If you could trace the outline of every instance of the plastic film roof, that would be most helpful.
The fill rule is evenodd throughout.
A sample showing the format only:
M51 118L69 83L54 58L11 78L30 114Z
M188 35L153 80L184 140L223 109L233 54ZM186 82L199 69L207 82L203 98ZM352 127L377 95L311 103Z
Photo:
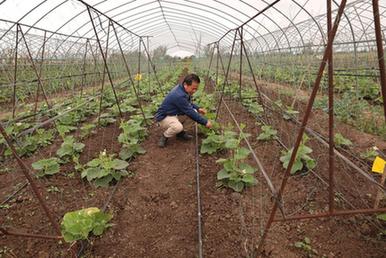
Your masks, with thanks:
M139 36L149 36L150 50L161 46L166 46L170 55L182 53L199 54L207 44L216 41L229 31L250 20L243 28L243 35L249 46L257 53L278 52L289 51L295 53L300 52L305 48L318 48L326 43L326 1L312 0L232 0L228 1L204 0L90 0L83 1L75 0L41 0L37 1L15 0L0 1L0 42L3 49L10 48L15 44L16 22L20 24L23 32L37 49L41 47L43 39L49 42L47 50L61 56L80 54L87 40L93 45L96 37L93 27L94 23L100 40L105 42L109 34L111 48L117 47L118 37L124 50L134 50L138 48ZM375 39L371 1L352 0L348 2L335 42L335 48L352 51L358 51L375 48ZM386 0L380 0L381 25L384 32L385 22ZM228 33L221 41L222 47L229 47L233 40L233 33ZM115 31L108 33L109 21L113 19ZM333 0L333 9L337 9L340 1ZM272 4L267 10L251 20L255 15ZM90 6L90 14L86 7ZM334 10L333 17L337 14Z

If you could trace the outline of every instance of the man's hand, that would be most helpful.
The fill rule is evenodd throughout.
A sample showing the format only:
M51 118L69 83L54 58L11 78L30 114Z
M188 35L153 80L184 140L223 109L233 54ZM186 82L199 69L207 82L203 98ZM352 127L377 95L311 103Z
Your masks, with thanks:
M205 126L210 129L211 127L212 129L212 124L209 119L207 123Z
M206 109L202 108L199 108L198 111L199 113L205 115L207 113Z

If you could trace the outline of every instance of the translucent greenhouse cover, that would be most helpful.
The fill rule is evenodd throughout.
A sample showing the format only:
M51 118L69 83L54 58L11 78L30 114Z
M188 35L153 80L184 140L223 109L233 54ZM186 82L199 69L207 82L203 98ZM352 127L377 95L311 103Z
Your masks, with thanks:
M266 52L284 49L289 49L296 52L296 48L307 46L320 46L324 44L326 39L326 1L314 0L236 0L225 1L207 0L89 0L82 1L74 0L2 0L0 4L0 45L7 41L6 33L15 30L15 22L34 27L25 30L25 32L42 36L42 31L35 28L40 28L55 33L63 34L62 39L72 40L76 37L95 39L95 35L90 20L90 16L87 10L87 4L94 8L91 15L99 31L106 32L108 17L121 25L118 29L119 37L123 40L125 49L132 49L138 45L138 36L150 36L150 50L161 46L166 46L170 55L186 55L193 54L202 49L209 43L216 41L231 29L236 28L258 13L269 5L275 4L246 24L243 29L244 38L253 49L258 52ZM345 43L346 48L355 42L358 48L369 47L369 42L375 40L371 1L349 0L336 39L336 44ZM385 12L386 0L380 0L381 21L383 32L385 28ZM231 44L233 36L229 33L222 42L224 48ZM334 18L340 1L332 0Z

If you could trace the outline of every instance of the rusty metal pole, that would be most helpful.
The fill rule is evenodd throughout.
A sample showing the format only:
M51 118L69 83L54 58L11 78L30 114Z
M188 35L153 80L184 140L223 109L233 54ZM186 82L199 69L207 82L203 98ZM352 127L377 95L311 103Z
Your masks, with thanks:
M25 237L36 238L47 239L60 240L64 238L61 235L57 236L48 235L34 234L22 232L12 231L10 231L2 227L0 227L0 232L1 232L5 235L9 235Z
M243 57L242 59L243 53L243 46L242 48L243 40L243 27L241 27L238 29L240 40L240 56L239 73L239 98L242 103L242 89L241 91L242 85L242 63Z
M41 89L46 103L49 109L51 109L51 106L48 100L47 96L45 92L41 78L34 61L32 55L32 54L26 41L25 36L20 25L18 25L19 29L19 31L25 44L30 61L36 76L37 76L38 85Z
M17 76L17 72L18 64L17 66L18 60L18 54L19 36L19 27L17 24L16 29L16 42L15 47L14 66L14 70L13 85L13 89L12 108L12 118L15 118L16 106L16 90Z
M12 152L13 155L16 159L24 175L30 184L31 187L40 204L47 216L58 235L61 235L61 231L59 225L51 213L51 212L42 196L34 180L30 174L32 174L31 173L28 168L21 159L18 154L5 130L1 124L0 125L0 132L1 134L4 138Z
M151 95L151 88L150 79L151 75L150 70L150 61L148 57L147 59L147 69L148 89L148 93L150 97ZM149 36L146 37L147 49L150 49L149 38Z
M284 175L278 194L278 199L282 199L282 194L284 190L289 177L301 142L312 108L315 98L320 86L320 84L327 61L331 51L332 51L333 41L335 37L341 17L347 2L347 0L342 0L338 10L337 16L335 20L334 25L329 35L328 42L319 69L309 101L306 108L305 112L296 141L295 145L293 149L289 163ZM275 216L278 206L278 202L275 202L271 210L269 218L264 229L263 235L261 237L259 243L257 247L257 252L261 253L264 242L266 238L271 225L274 220Z
M263 101L261 90L257 83L257 82L253 69L252 64L249 58L249 55L243 40L241 41L241 45L244 50L244 54L246 58L254 83L257 94L257 102L261 104L263 108L264 115L267 122L269 122L269 119L267 114L265 105Z
M386 75L384 57L384 52L382 38L382 33L380 20L379 7L379 0L372 0L373 5L374 23L376 37L377 49L379 66L380 72L381 85L381 89L383 100L384 114L385 122L386 120Z
M98 118L98 122L97 120L98 126L100 123L100 118L102 110L102 106L104 90L105 81L106 73L106 66L103 66L102 82L101 85L100 96L99 107ZM109 22L107 34L106 44L105 51L105 55L107 58L109 43L110 25L110 22Z
M206 79L209 79L210 70L211 70L212 63L214 52L215 46L213 46L213 49L211 54L210 59L208 70L206 77ZM209 46L210 48L210 45Z
M85 50L83 58L82 74L81 83L81 89L80 96L82 99L83 93L84 84L86 77L86 60L87 56L88 46L89 39L86 40Z
M142 37L139 37L138 48L138 58L137 62L138 60L137 67L137 77L136 75L137 81L137 88L139 91L140 93L140 82L142 78L141 73L141 49Z
M219 43L221 42L217 42L216 46L217 50L216 63L216 88L218 84L218 79L219 75L218 77L219 69Z
M158 85L160 88L162 95L165 95L165 93L163 89L162 84L160 83L154 63L153 63L149 52L148 51L148 50L144 44L144 48L144 49L150 63L155 77ZM145 44L143 42L141 43Z
M44 56L46 41L46 32L47 34L46 30L44 33L44 37L43 41L41 57L41 61L39 69L39 74L40 78L42 76L42 72ZM39 96L39 88L40 90L39 83L36 92L35 100L34 113L38 112L37 111L38 102Z
M329 113L328 111L329 117L329 212L333 214L334 208L334 184L335 186L334 177L334 172L335 168L334 165L335 161L334 148L335 148L334 143L334 96L333 73L333 48L332 48L329 55L328 60L328 102L329 108L328 106ZM328 39L331 35L332 23L332 13L331 4L332 6L331 0L327 0L327 21Z
M91 13L90 6L87 5L87 10L89 14L90 20L94 31L99 48L103 59L105 68L111 85L116 102L119 112L121 119L123 116L120 106L118 97L116 93L113 81L107 64L107 56L104 55L103 49L101 44L100 41L97 30L96 29L93 18ZM109 24L110 26L111 19L109 19Z
M98 67L97 59L95 55L93 50L93 46L91 44L89 40L89 45L91 54L94 62L94 67L93 72L94 74L98 74L98 78L102 77L101 76L101 74ZM92 84L94 87L97 83L97 79L98 80L96 76L93 76L93 80ZM100 82L100 79L99 80Z
M217 106L215 121L217 121L219 113L220 108L222 101L225 88L226 84L227 86L229 72L231 63L234 50L236 40L237 32L235 29L235 33L231 49L230 55L226 72L224 80L223 85L220 96L219 102Z
M129 66L126 59L117 33L114 25L112 23L112 26L114 33L115 34L119 49L125 65L126 70L128 74L129 80L135 94L141 111L144 121L146 125L149 125L146 118L142 105L141 99L139 95L135 86L135 82L133 80Z

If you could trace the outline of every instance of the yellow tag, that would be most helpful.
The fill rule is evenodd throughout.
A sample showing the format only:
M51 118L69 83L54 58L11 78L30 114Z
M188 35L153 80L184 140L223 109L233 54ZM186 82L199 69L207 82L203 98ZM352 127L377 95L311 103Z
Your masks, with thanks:
M386 161L379 157L376 157L373 163L372 170L373 172L383 174L385 169Z
M135 79L136 81L140 81L142 78L142 74L136 74Z

